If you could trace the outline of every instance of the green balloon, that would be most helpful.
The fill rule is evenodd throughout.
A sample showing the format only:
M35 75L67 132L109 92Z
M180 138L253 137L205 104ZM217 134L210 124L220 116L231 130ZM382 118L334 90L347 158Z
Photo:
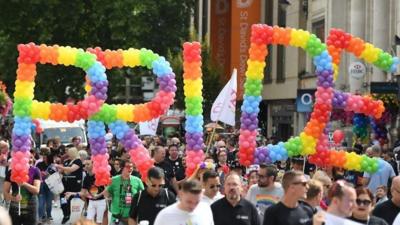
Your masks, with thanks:
M82 51L84 50L79 50L77 54L76 60L74 65L85 70L85 71L89 69L95 62L96 60L96 56L93 54Z
M140 52L139 56L140 60L142 66L146 66L149 69L153 68L152 67L152 63L159 58L159 55L154 53L150 50L142 48L141 50L140 48Z
M14 115L23 117L26 116L31 116L32 100L28 98L15 98L14 100L13 107L13 111Z
M117 111L116 106L112 106L107 104L104 104L101 108L99 112L95 113L90 119L92 120L99 121L104 121L105 123L109 123L113 122L117 120Z

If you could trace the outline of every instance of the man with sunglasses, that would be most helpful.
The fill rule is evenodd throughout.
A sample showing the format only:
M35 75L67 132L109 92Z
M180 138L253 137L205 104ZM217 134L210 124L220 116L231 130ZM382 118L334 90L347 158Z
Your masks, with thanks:
M298 171L287 171L284 175L282 179L282 184L284 191L284 195L280 202L272 206L268 207L264 214L264 218L263 225L305 225L312 224L312 220L313 214L309 212L309 210L305 209L303 205L299 204L299 200L305 199L308 188L308 183L306 178L302 172Z
M110 210L112 214L112 224L122 224L127 225L128 223L129 214L133 198L136 193L144 189L143 183L140 179L136 177L131 175L133 169L133 165L130 161L121 160L120 165L122 169L121 175L116 176L112 178L111 184L107 187L105 192L106 196L110 196L112 199L111 203Z
M135 225L143 221L148 221L149 225L153 225L156 217L159 212L163 209L172 204L176 202L176 198L173 192L169 191L168 189L164 188L165 184L164 172L161 168L157 167L152 167L148 172L148 176L146 183L146 190L138 192L135 196L132 202L130 212L129 225Z
M269 165L261 164L258 171L258 183L250 187L247 194L246 199L255 205L258 211L260 218L261 223L263 222L264 214L265 210L269 207L278 203L283 196L284 192L280 184L275 182L278 172L277 167L272 164Z
M217 200L221 199L224 196L219 192L221 185L218 173L212 170L208 170L204 172L202 179L204 191L202 196L201 201L206 203L210 205Z

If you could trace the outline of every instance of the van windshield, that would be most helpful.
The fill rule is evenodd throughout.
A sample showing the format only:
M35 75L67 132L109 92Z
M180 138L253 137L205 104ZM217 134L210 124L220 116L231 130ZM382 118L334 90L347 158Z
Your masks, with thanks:
M84 131L82 128L76 127L65 127L61 128L48 128L44 129L42 134L43 140L42 138L42 143L47 143L47 140L50 139L58 137L60 138L62 144L67 144L71 143L71 139L76 136L78 136L82 137L82 143L86 143Z

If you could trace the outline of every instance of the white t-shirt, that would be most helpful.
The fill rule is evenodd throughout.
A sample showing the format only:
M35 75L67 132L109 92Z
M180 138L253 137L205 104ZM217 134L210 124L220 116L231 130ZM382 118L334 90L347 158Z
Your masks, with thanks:
M212 212L210 206L205 203L201 202L199 203L193 212L184 211L178 208L179 201L167 207L160 211L155 220L154 225L162 225L166 224L171 225L184 225L188 224L193 225L214 225L213 217Z
M200 201L201 202L207 203L210 207L211 205L211 204L220 199L224 197L224 195L223 195L219 192L217 192L216 197L215 195L213 199L212 199L207 196L203 193Z

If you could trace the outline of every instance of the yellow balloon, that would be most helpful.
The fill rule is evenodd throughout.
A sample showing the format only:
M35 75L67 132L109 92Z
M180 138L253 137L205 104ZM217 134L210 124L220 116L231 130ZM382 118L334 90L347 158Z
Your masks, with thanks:
M128 104L119 104L116 106L117 112L117 119L125 121L130 122L134 121L134 112L133 114L134 109L134 105Z
M16 87L14 95L15 98L26 98L33 99L34 95L34 90L35 84L34 82L26 81L16 80Z
M59 47L58 50L58 60L59 64L62 64L66 66L73 65L75 65L74 64L76 60L76 56L78 52L78 49L76 48L72 48L68 46L66 47Z
M186 97L192 97L201 96L202 94L202 89L203 85L202 83L202 79L197 79L193 80L187 79L185 80L184 81L184 93Z
M305 49L308 41L310 37L310 33L301 29L297 30L298 29L292 29L291 33L291 37L290 44L291 45Z
M364 59L365 61L369 63L373 63L377 60L378 60L379 55L382 50L369 43L366 43L365 46L364 50L361 54L360 58Z
M362 157L353 152L349 153L347 152L345 153L346 163L344 164L344 168L350 170L352 170L361 171L361 163Z
M262 79L263 75L264 75L263 71L266 64L265 62L254 61L252 60L248 60L247 62L248 68L246 72L246 77L247 77L251 79Z
M303 148L301 151L301 155L311 155L316 153L316 139L313 137L308 135L304 132L301 132L300 135L300 139L302 143Z
M124 50L122 54L123 54L123 64L126 66L135 67L140 65L140 50L135 49L131 48L127 49L129 50Z
M50 102L39 102L35 100L32 103L32 105L31 116L34 120L35 118L48 120L51 110L50 106Z

